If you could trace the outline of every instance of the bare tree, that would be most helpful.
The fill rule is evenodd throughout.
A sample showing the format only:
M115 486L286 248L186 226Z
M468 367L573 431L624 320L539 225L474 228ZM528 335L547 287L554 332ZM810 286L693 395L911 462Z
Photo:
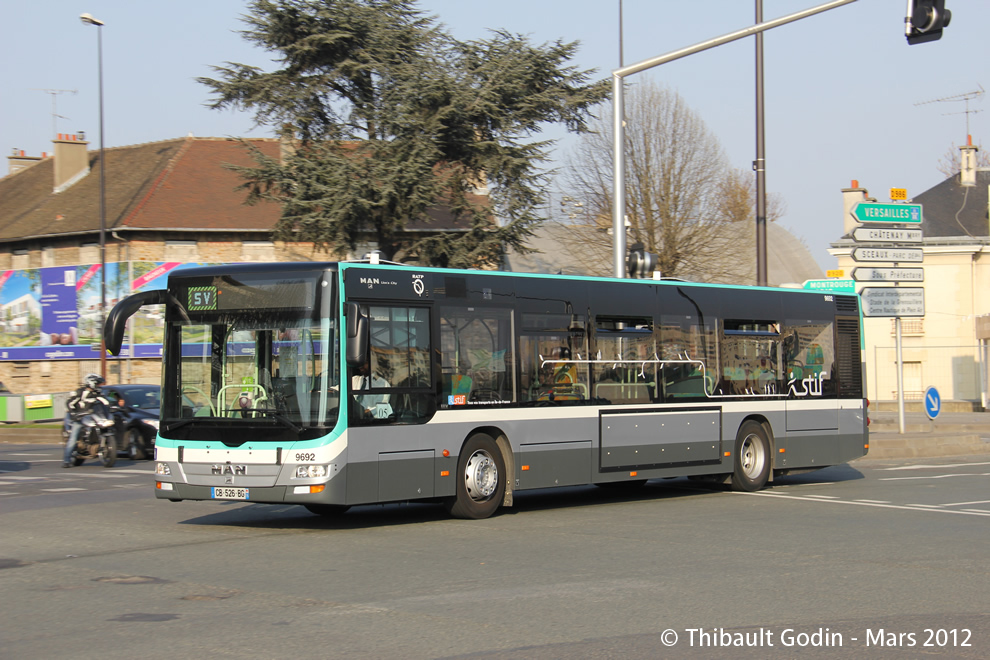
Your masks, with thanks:
M754 279L755 231L753 220L755 186L751 176L730 167L718 140L676 92L647 80L631 87L626 93L626 220L629 243L640 242L650 251L657 254L661 275L711 282L753 283ZM565 178L568 199L566 211L572 228L564 240L574 257L596 274L611 275L612 253L612 204L613 182L611 130L612 121L607 107L567 160ZM774 196L772 204L768 199L768 218L776 219L782 212L782 202Z
M960 147L953 143L946 151L937 163L937 170L947 178L955 176L959 174L961 170L961 158ZM982 150L982 145L978 145L979 150L976 157L976 167L990 167L990 153Z

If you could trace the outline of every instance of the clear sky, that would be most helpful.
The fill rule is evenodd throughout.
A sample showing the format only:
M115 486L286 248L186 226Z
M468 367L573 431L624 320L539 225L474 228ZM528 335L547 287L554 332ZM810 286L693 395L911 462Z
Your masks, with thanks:
M891 187L906 188L911 197L942 181L936 165L950 146L965 142L967 114L964 101L923 102L955 97L988 87L990 4L987 0L946 0L954 16L941 41L908 47L902 32L906 0L860 0L849 5L769 31L765 36L765 79L767 188L783 197L788 211L780 222L805 241L823 269L835 267L826 247L842 233L841 191L854 179L884 202ZM52 133L85 131L93 149L99 146L97 28L79 22L84 11L105 22L103 41L106 147L112 147L186 136L270 136L266 128L253 128L251 115L206 109L207 90L194 79L211 73L210 66L233 61L265 66L269 59L237 35L246 4L240 0L170 0L166 3L126 0L1 0L6 36L0 48L0 149L36 155L51 151ZM619 65L618 0L421 0L418 6L439 18L457 39L473 39L499 28L528 35L536 42L580 40L581 46L575 64L606 77ZM750 37L636 75L649 76L678 91L720 140L733 166L748 169L755 157L754 40ZM631 64L742 29L754 22L755 0L624 0L622 39L625 65ZM969 129L975 143L990 149L990 105L986 97L969 102ZM765 21L821 4L826 0L763 0ZM569 140L565 135L557 153L567 152ZM53 131L52 98L59 114Z

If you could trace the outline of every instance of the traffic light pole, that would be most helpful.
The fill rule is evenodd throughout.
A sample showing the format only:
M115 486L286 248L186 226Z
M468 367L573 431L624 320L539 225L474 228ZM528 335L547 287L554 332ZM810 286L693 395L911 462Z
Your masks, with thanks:
M626 278L625 194L624 171L624 115L623 82L626 77L684 57L763 32L767 30L849 4L857 0L835 0L828 3L769 21L763 22L738 31L630 65L621 67L612 72L613 84L613 201L614 276L618 278Z

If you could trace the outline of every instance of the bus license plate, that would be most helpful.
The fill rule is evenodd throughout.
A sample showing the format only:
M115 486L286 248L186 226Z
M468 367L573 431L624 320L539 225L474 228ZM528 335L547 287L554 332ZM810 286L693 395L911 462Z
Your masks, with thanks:
M219 487L212 487L212 498L215 499L240 500L249 500L249 489L247 488Z

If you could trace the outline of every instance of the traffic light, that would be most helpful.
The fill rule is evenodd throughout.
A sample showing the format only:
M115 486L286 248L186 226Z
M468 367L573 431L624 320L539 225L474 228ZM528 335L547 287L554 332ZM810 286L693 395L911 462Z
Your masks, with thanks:
M907 7L908 14L905 18L905 34L909 45L923 43L940 39L942 35L942 29L949 26L951 18L951 11L945 8L945 0L908 0Z
M627 263L629 272L631 278L650 278L657 265L657 255L645 250L645 246L638 242L631 245Z

